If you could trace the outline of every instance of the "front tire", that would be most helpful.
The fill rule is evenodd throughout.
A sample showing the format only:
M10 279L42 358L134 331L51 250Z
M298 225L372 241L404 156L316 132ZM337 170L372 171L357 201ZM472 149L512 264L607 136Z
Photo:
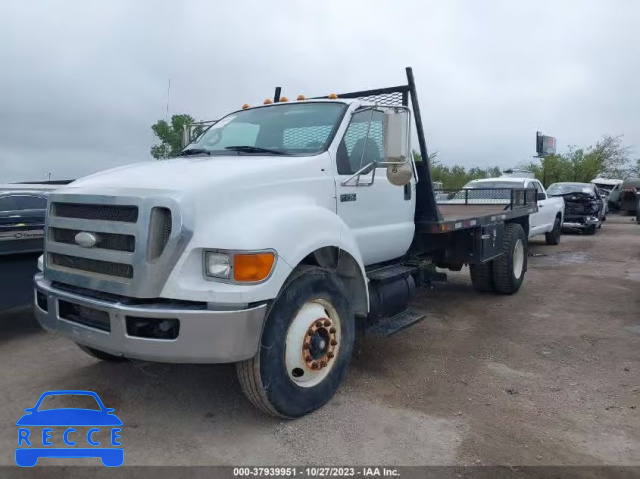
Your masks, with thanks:
M592 225L590 226L584 230L585 234L588 235L595 235L596 231L596 225Z
M342 280L332 272L316 267L307 267L298 273L288 282L268 313L258 353L252 358L237 364L237 374L244 394L257 407L267 413L278 417L291 418L303 416L323 406L333 395L341 383L350 361L355 337L355 321Z
M557 245L560 243L561 237L562 223L560 218L556 217L552 231L548 233L545 233L545 240L547 245Z
M510 223L505 226L505 232L503 240L502 255L497 258L493 261L493 278L495 291L502 294L506 294L510 295L516 293L521 287L527 267L528 242L522 226L516 223Z

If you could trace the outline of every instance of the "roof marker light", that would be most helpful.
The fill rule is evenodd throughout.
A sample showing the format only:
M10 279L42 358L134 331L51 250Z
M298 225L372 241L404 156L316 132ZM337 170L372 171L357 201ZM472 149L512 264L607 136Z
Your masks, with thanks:
M300 101L306 100L305 96L301 94L297 96L297 100Z
M289 101L288 98L283 96L284 97L281 97L279 101L282 102L287 102Z
M250 108L250 105L246 103L242 105L242 109L246 109Z
M271 104L274 102L270 99L268 98L264 100L263 104L266 105Z
M332 93L328 95L328 98L331 99L337 99L338 97L338 95L334 93Z

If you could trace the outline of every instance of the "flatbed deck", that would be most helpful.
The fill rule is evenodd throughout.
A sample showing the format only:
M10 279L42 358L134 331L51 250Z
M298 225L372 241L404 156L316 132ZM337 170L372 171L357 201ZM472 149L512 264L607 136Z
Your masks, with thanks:
M471 219L478 217L493 215L504 212L510 205L491 204L483 205L446 204L445 204L439 204L438 206L444 222L453 221L457 221Z
M500 221L505 221L518 217L528 215L537 211L537 205L518 207L511 209L505 209L505 204L497 205L450 205L439 205L440 213L442 217L442 221L416 221L416 227L421 231L425 233L443 233L486 225Z

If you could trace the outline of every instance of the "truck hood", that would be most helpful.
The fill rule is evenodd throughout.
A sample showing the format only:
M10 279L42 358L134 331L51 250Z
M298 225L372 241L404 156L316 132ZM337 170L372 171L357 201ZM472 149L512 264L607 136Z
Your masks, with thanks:
M184 190L196 190L202 187L209 188L214 185L225 184L235 181L241 181L245 184L252 178L259 178L261 182L267 183L271 180L293 178L303 175L310 166L317 161L317 157L282 157L251 155L241 156L232 155L209 157L185 158L137 163L107 170L79 179L59 192L70 192L69 188L122 188L177 191Z

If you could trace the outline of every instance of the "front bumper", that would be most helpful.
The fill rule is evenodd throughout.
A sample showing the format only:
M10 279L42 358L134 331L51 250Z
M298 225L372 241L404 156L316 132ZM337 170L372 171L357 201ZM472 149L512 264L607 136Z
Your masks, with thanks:
M240 361L251 358L257 353L266 314L266 303L252 308L229 311L178 308L171 306L133 306L82 296L55 288L42 274L37 274L34 279L36 300L34 305L35 315L43 328L79 343L118 356L151 361L175 363L227 363ZM127 318L177 319L179 323L179 334L174 340L130 336L127 332ZM110 331L104 331L60 317L60 300L87 308L108 313ZM45 296L47 311L43 309L43 296L38 305L38 293Z
M588 216L584 217L566 218L563 222L563 228L580 229L584 229L588 228L592 226L596 226L600 225L600 218Z

